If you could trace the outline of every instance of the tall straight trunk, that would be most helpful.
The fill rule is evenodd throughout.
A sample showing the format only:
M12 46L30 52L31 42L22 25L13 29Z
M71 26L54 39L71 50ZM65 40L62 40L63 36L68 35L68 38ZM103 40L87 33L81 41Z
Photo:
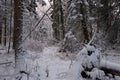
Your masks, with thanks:
M13 48L15 49L15 53L16 55L20 53L22 48L21 45L22 39L23 25L23 9L24 11L23 7L24 9L23 2L25 0L14 0L14 30L13 43Z
M83 15L82 26L83 26L83 30L85 41L86 42L88 43L91 37L91 33L92 31L90 25L89 18L90 14L89 9L89 5L87 0L82 0L83 3L82 6L83 9L81 10Z
M5 16L4 29L4 44L6 47L7 38L6 40L7 36L7 12L6 7L5 9ZM7 0L5 0L5 7L8 6L6 4Z
M24 9L24 5L23 1L25 0L14 0L14 27L13 42L13 47L15 51L15 73L18 74L18 72L21 76L19 77L24 78L25 77L26 79L26 76L22 76L20 72L21 71L25 71L26 67L26 64L25 63L23 53L24 55L23 49L21 45L22 44L22 40L23 26L23 17ZM18 75L15 76L18 77Z
M2 23L0 21L0 44L2 44Z
M10 18L10 27L9 25L10 29L9 40L8 50L8 54L11 46L11 42L12 32L12 23L13 19L12 21L13 13L11 9ZM12 0L11 1L11 6L13 9L13 4Z
M59 39L58 26L58 6L55 5L57 5L57 1L55 0L53 0L53 25L52 23L53 31L54 31L53 34L54 38L58 40Z
M54 19L53 24L53 29L54 33L53 33L56 40L63 40L64 38L65 33L64 26L64 20L63 15L62 4L61 0L54 0L53 3L54 7L53 8L53 21Z
M25 76L21 75L21 71L25 71L26 70L26 66L24 58L23 54L24 56L24 54L22 46L22 38L23 28L24 14L23 16L24 12L24 1L26 0L14 0L14 34L13 39L14 37L13 42L13 47L15 51L15 72L16 74L20 74L20 76L18 75L15 76L17 77L21 77L17 80L21 80L22 77L22 80L24 79L28 80L26 77L28 76L26 75L27 76L23 75Z
M118 26L118 30L117 39L117 43L119 43L120 45L120 26L119 28ZM118 20L119 22L117 25L119 26L120 24L120 19Z
M59 15L59 28L60 30L59 29L60 36L60 40L63 40L65 36L65 32L64 23L63 12L62 8L62 4L61 0L58 0L59 5L58 3L59 9L59 13L58 11Z

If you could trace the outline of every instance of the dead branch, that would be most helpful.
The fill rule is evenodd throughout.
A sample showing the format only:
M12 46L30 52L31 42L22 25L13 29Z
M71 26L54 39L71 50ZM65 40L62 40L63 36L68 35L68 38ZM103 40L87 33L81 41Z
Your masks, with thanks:
M3 63L0 63L0 65L9 64L14 63L12 62L7 62Z

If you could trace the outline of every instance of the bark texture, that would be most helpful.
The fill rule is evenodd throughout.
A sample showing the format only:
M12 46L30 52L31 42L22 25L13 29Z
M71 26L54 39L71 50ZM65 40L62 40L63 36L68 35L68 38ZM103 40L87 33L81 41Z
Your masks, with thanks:
M59 41L59 40L63 40L65 35L64 22L63 13L62 4L61 0L53 0L53 16L52 14L53 22L52 26L53 28L53 35L55 39Z

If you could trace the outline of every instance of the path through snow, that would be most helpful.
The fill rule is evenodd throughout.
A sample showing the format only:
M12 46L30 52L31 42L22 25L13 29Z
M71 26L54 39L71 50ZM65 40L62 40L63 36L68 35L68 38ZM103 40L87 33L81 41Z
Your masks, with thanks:
M58 48L59 47L52 46L54 47L50 47L44 48L44 49L42 53L38 53L30 52L28 50L29 55L27 55L27 58L25 60L27 64L26 70L30 73L29 80L65 80L66 73L69 68L69 66L71 62L70 60L63 60L56 55L58 55L62 54L57 52Z

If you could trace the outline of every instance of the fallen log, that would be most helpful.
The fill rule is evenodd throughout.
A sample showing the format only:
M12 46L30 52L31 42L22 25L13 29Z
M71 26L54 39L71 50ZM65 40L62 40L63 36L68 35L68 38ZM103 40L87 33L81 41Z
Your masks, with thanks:
M103 78L105 78L104 80L106 80L106 77L110 78L112 77L108 74L111 74L114 79L115 75L118 76L120 76L120 65L116 63L105 60L104 59L102 56L101 52L93 46L89 45L87 45L77 54L76 61L77 63L78 61L78 64L82 66L83 70L82 70L76 66L79 66L75 64L74 65L73 70L75 66L76 68L78 71L78 73L76 70L76 72L78 75L81 71L81 76L84 78L92 78L90 79L94 80L98 79L103 80ZM74 76L76 76L75 74Z
M100 63L100 69L104 71L105 73L109 73L115 75L120 76L120 65L109 61L103 60L101 60Z
M93 67L91 71L86 71L86 70L81 71L81 75L83 78L92 78L93 80L96 80L94 79L96 75L96 78L98 78L99 79L100 77L97 74L99 73L99 75L101 75L101 73L103 71L104 73L102 75L106 75L106 76L109 76L109 74L111 74L111 77L115 78L115 74L116 76L120 76L120 65L119 64L113 63L113 62L107 61L102 59L100 62L100 64L99 67ZM97 71L102 70L100 72ZM95 74L93 78L93 74ZM98 72L98 73L96 73L96 71ZM96 71L95 71L96 70ZM101 80L101 79L100 80Z

